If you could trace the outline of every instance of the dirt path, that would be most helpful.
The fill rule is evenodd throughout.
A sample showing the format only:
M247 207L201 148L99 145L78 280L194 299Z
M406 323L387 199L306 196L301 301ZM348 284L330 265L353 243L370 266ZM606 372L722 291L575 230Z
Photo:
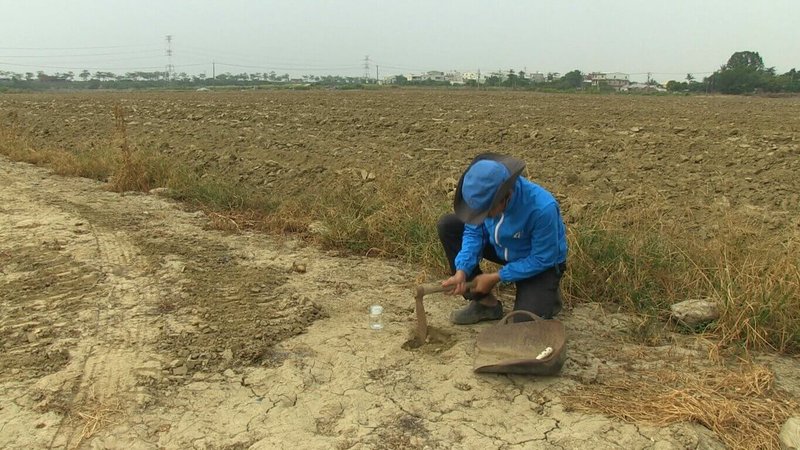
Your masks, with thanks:
M570 357L561 377L476 376L472 370L474 336L487 325L453 328L445 321L457 301L435 295L426 300L430 324L452 335L448 344L411 351L401 350L414 324L411 268L372 259L339 257L297 243L248 234L231 235L209 230L203 213L185 212L172 202L155 196L112 194L90 180L59 178L43 170L0 158L0 448L344 448L723 448L710 432L701 426L680 424L665 428L628 424L599 416L566 411L560 396L580 384L593 384L602 373L626 362L609 357L616 348L624 356L636 351L655 361L689 357L702 359L703 348L666 346L643 349L623 342L629 317L604 313L597 305L580 306L563 317L570 332ZM367 328L367 306L374 303L384 304L386 328L378 333ZM785 373L796 372L797 365L788 364Z

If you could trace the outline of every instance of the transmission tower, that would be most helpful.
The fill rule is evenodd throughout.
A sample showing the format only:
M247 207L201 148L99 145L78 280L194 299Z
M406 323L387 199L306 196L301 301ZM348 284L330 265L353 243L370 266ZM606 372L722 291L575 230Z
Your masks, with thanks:
M367 83L370 75L370 67L369 63L370 63L369 57L368 55L364 57L364 66L363 64L364 72L364 83Z
M174 67L172 63L172 50L171 45L172 39L172 35L166 35L166 46L167 44L166 54L168 61L166 68L166 76L167 82L173 78L174 71Z

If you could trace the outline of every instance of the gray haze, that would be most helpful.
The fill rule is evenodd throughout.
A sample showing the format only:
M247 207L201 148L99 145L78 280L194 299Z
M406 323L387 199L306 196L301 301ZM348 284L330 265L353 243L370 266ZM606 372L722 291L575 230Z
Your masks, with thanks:
M442 1L404 0L382 1L348 0L273 0L269 1L153 0L125 1L117 0L0 0L0 70L19 72L111 71L116 73L163 70L167 63L165 35L172 35L172 62L177 72L211 75L213 60L217 73L268 72L296 74L363 76L365 55L369 55L369 76L386 75L429 70L490 71L515 69L530 72L604 71L629 73L634 80L645 79L649 71L656 80L682 79L691 72L699 79L720 67L735 50L759 51L766 65L781 73L800 66L800 0L619 1L611 0L486 1L478 0Z

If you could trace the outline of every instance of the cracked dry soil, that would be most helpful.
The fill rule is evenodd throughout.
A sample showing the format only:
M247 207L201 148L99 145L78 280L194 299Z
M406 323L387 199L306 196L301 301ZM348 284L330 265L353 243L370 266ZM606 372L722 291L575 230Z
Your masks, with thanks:
M415 270L397 263L357 257L343 257L295 242L246 233L233 235L209 229L203 213L187 212L170 200L148 195L119 195L105 191L99 182L54 176L42 169L0 158L0 440L1 448L124 448L128 449L243 448L377 449L414 448L723 448L710 431L698 425L678 424L663 428L625 423L602 416L568 411L559 396L577 386L594 384L599 373L625 363L619 359L638 350L656 364L691 353L702 361L703 350L688 340L682 352L674 352L675 343L642 351L624 339L623 316L605 314L598 305L584 305L566 313L563 319L570 333L569 358L560 377L478 376L472 372L474 339L486 325L453 329L445 320L457 300L435 294L425 299L431 325L447 332L449 342L409 351L401 349L415 326L410 287ZM378 333L367 327L367 307L374 303L384 304L386 328ZM796 364L783 361L786 374L796 370ZM292 270L301 262L306 271Z

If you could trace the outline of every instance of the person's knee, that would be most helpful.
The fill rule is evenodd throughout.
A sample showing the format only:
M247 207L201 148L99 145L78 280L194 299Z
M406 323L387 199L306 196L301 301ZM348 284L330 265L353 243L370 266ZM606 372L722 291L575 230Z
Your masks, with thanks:
M544 319L549 319L554 317L560 312L562 307L559 289L559 277L552 271L548 271L535 277L521 281L516 283L517 293L515 305L515 309L527 310L535 314Z
M437 229L439 237L447 236L463 232L464 223L459 220L455 214L446 214L440 218L437 224Z

